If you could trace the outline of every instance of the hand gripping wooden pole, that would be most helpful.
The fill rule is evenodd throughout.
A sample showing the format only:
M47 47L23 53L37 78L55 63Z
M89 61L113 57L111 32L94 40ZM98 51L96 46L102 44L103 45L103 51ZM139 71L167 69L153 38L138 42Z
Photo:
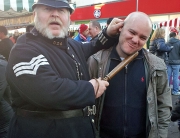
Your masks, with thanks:
M138 53L137 51L136 53L130 56L129 56L126 58L120 63L108 74L103 78L103 80L108 81L113 77L121 70L128 64L136 57L137 57Z

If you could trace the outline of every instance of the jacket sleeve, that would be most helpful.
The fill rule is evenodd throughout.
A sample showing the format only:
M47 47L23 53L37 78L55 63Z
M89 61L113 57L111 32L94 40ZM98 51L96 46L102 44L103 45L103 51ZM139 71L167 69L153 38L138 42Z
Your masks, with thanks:
M157 89L157 106L158 122L158 129L160 138L166 138L168 133L168 126L170 122L171 115L172 103L171 90L168 84L168 80L166 70L162 71L157 71L157 81L156 85Z
M166 44L164 39L160 39L156 41L157 45L157 51L164 52L170 52L171 51L173 47L169 46L171 45Z
M95 98L94 89L92 85L89 81L81 80L74 80L67 77L66 78L59 75L55 72L53 68L53 64L49 61L47 57L40 57L41 53L37 48L30 45L18 44L12 49L8 63L7 69L6 73L8 82L12 89L13 94L20 95L21 98L28 103L37 107L56 110L67 110L83 108L89 105L93 105L95 102ZM65 64L66 60L61 64L60 69L67 65ZM61 69L64 73L68 72L68 69ZM54 62L58 62L58 60L54 60ZM15 98L17 97L12 97Z
M84 43L82 44L82 48L85 54L87 60L91 55L92 55L103 49L108 49L118 42L119 35L117 35L113 37L108 36L106 33L106 28L104 29L99 33L97 38L93 39L94 40L89 43ZM92 46L87 46L90 45Z
M90 78L97 78L98 76L98 63L95 59L93 54L92 56L90 56L87 62L88 66L89 74L90 74Z
M0 58L1 62L0 60L0 98L1 100L3 96L6 88L7 87L7 83L5 75L5 73L7 62L5 60L1 60Z

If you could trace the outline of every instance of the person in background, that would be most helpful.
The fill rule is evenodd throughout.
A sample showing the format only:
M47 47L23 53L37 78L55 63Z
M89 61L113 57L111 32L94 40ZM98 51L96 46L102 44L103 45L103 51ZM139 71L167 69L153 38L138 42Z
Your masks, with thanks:
M166 43L165 42L165 30L162 28L157 28L153 33L150 40L149 51L150 52L160 58L163 59L166 64L167 66L168 64L168 53L172 50L173 46L171 46Z
M18 30L15 30L13 35L14 36L10 37L10 39L13 43L14 44L15 44L17 40L20 35Z
M7 134L9 127L10 119L12 118L13 114L13 110L11 106L12 101L11 96L11 92L8 84L6 80L5 72L6 70L7 62L4 56L0 55L0 138L7 138Z
M89 36L89 29L87 25L83 24L81 24L79 28L79 32L78 35L74 37L74 41L75 40L79 42L89 42L91 38Z
M34 18L34 29L29 33L23 35L19 38L11 52L6 72L7 80L11 88L13 101L12 106L15 112L11 121L8 136L10 138L95 138L94 120L93 120L95 112L95 99L99 97L104 91L108 85L108 82L100 79L91 79L88 72L87 61L88 57L100 50L110 48L110 44L115 42L117 32L119 32L119 27L123 26L123 20L118 19L99 35L99 37L93 41L88 43L82 43L78 42L73 39L68 37L68 31L70 24L70 16L73 11L67 0L39 0L32 6Z
M172 32L176 33L176 37L177 37L179 32L178 31L175 27L170 27L169 31L170 29L170 34Z
M13 45L12 41L8 38L7 33L8 35L8 31L5 26L0 26L0 40L1 38L0 45L0 54L3 55L6 59L8 62L9 55L11 50L13 46Z
M178 29L177 29L174 27L170 27L169 29L170 33L173 32L177 33L176 34L176 38L180 40L180 37Z
M171 90L169 86L165 62L142 47L144 46L150 36L152 29L152 23L150 19L147 14L140 12L134 12L130 13L124 21L124 26L120 28L120 32L119 41L111 48L107 50L102 50L92 56L88 59L89 70L91 78L96 78L100 77L103 78L110 72L120 63L126 58L131 55L138 51L138 55L132 62L127 65L119 72L109 81L109 85L106 90L104 94L96 100L97 111L95 121L96 127L100 137L103 138L167 138L168 130L168 125L170 122L172 103L171 94Z
M111 22L113 19L114 18L108 18L108 21L107 19L106 23L107 28L108 26Z
M30 32L34 27L34 25L33 24L29 24L28 26L27 24L26 31L26 32Z
M171 76L173 79L173 85L172 94L175 95L180 95L179 88L179 77L180 61L180 40L176 38L177 36L176 32L171 32L169 35L170 38L168 42L169 45L173 46L173 48L169 53L169 58L168 63L169 63L167 67L168 75L169 84L171 81Z
M73 31L68 31L68 35L70 38L74 38L75 32Z
M100 34L101 28L100 23L98 21L94 20L92 21L90 21L89 26L89 34L92 39L90 40L96 39L94 38L98 37L99 32Z
M171 121L176 122L174 121L178 121L178 128L180 132L180 97L178 97L177 103L176 101L174 108L173 106L173 109L171 113L172 114L171 117Z

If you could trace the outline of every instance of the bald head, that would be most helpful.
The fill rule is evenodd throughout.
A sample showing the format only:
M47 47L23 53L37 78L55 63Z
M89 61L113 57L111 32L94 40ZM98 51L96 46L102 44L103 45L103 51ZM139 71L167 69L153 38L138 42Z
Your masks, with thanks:
M141 24L143 24L148 25L146 26L150 29L152 29L152 22L148 15L142 12L133 12L129 14L124 21L124 25L125 25L129 23L131 23L137 21L141 22Z
M142 49L144 45L147 41L151 33L152 29L152 24L150 18L145 13L139 12L134 12L130 14L129 14L125 20L124 21L124 25L121 29L120 27L121 34L120 32L118 47L117 45L116 49L118 53L121 57L126 57L133 54L138 51Z

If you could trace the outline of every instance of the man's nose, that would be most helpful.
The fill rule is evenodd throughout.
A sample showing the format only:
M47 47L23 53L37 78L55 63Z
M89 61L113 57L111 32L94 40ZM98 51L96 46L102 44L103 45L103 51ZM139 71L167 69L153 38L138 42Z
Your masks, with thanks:
M54 9L52 12L51 16L54 17L59 17L59 13L57 9Z
M134 43L138 43L139 39L139 37L137 36L133 36L132 40Z

